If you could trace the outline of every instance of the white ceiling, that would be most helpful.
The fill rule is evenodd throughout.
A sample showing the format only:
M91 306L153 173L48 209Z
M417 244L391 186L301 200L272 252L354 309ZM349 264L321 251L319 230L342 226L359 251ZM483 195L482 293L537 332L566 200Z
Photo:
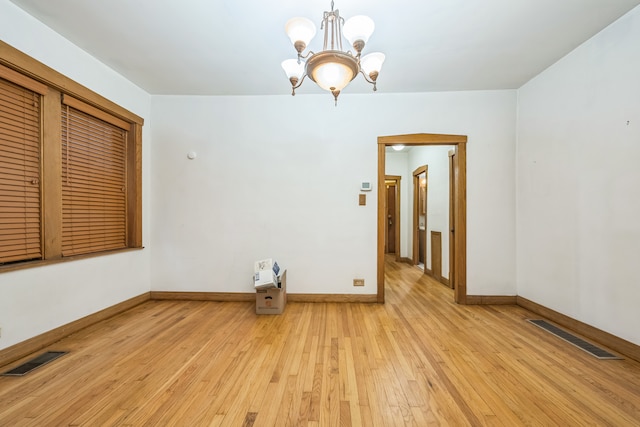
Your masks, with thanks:
M137 0L10 0L17 5L151 94L239 95L290 94L290 85L280 66L282 60L295 57L295 52L284 32L284 24L290 17L303 16L313 20L318 28L323 12L332 8L329 0ZM362 54L380 50L386 54L386 61L377 82L380 93L497 89L510 89L519 87L618 18L639 4L639 0L337 0L335 7L345 19L358 14L369 15L376 22L376 30ZM343 91L354 93L369 92L372 88L360 76ZM307 79L297 93L319 93L320 89ZM309 46L316 51L321 49L322 36L318 33Z

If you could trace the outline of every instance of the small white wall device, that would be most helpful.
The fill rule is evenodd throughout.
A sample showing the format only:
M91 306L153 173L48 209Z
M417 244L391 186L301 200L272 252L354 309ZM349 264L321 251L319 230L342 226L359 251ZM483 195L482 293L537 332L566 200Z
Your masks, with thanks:
M371 191L372 189L371 182L367 181L362 181L361 183L360 190L363 191Z

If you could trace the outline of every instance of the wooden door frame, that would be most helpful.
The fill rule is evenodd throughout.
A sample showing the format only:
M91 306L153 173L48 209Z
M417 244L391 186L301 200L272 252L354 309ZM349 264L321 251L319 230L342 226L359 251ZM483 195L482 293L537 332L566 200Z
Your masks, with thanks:
M455 244L454 235L455 225L454 210L455 204L454 195L456 186L454 180L455 176L454 171L457 166L455 162L457 161L456 153L456 149L449 150L449 182L450 186L449 197L449 287L455 289L456 284L455 275Z
M395 204L395 208L396 220L394 226L395 231L395 235L396 261L399 261L401 257L400 242L401 242L400 235L400 222L401 214L400 216L401 203L400 205L401 190L400 185L402 176L397 175L385 175L385 211L386 209L386 181L394 181L396 190Z
M454 172L455 194L454 230L455 252L454 275L456 282L454 293L455 303L466 304L467 297L466 280L466 151L467 135L428 134L427 133L415 134L384 136L378 137L378 218L377 261L377 303L384 303L385 299L384 278L385 269L384 264L385 202L384 192L386 191L385 180L386 147L399 144L410 146L451 145L456 147L457 167Z
M412 172L413 192L413 217L412 221L413 225L412 235L413 247L412 259L414 265L418 265L420 261L419 256L419 240L420 236L419 229L420 203L419 175L424 173L427 178L428 166L424 165L419 167ZM425 255L423 271L426 275L427 267L427 258L426 237L425 238ZM425 211L425 236L426 236L427 222L427 216ZM425 189L425 207L427 195ZM428 184L428 177L427 179L427 186Z

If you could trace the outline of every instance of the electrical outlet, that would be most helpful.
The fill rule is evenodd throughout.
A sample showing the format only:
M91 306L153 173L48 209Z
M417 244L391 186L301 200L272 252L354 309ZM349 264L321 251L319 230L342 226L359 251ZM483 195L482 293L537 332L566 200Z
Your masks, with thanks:
M364 279L353 279L353 286L364 286L365 283Z

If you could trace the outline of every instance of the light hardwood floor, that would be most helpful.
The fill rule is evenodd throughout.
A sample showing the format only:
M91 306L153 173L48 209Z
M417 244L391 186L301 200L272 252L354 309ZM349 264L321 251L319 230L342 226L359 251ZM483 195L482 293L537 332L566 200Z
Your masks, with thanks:
M455 306L452 291L408 265L391 263L387 267L386 304L332 303L289 303L283 315L256 317L252 303L163 301L150 301L51 345L49 350L65 350L71 353L23 377L0 377L0 426L126 426L253 426L419 426L438 425L571 426L594 425L640 426L640 364L631 360L601 361L529 324L530 312L515 306Z

